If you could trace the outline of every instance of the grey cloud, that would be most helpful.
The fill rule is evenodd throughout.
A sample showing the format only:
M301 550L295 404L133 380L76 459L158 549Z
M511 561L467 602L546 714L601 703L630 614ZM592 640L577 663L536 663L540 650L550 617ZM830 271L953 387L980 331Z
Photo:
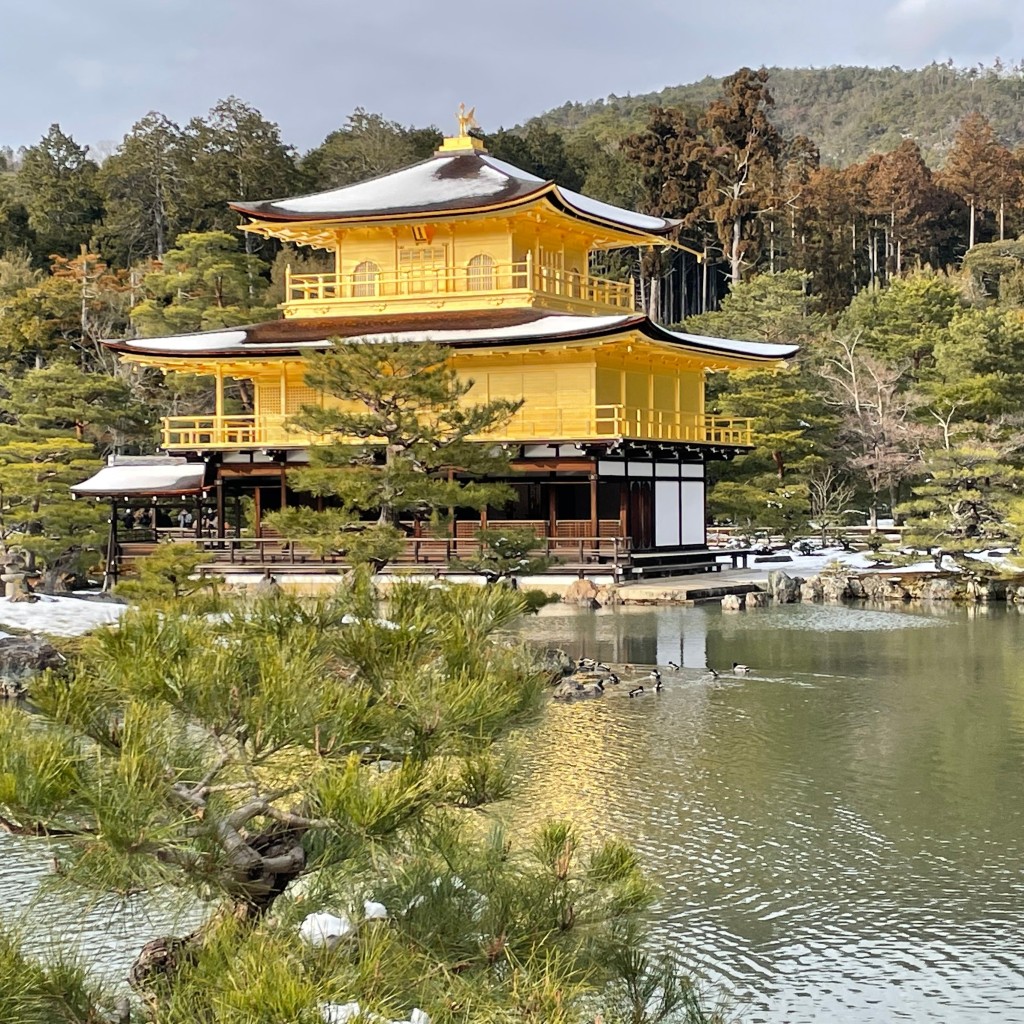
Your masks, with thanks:
M508 126L562 102L646 91L729 72L744 64L823 66L838 63L921 63L950 56L962 64L992 58L997 50L1009 57L1024 20L1011 0L818 0L732 0L725 18L720 7L692 0L519 0L514 4L482 4L475 0L375 0L369 3L323 0L40 0L34 3L7 1L0 50L0 90L19 101L7 104L0 126L0 144L31 144L56 120L83 143L119 137L148 110L156 109L181 122L206 111L220 97L237 94L280 123L285 139L304 149L316 144L358 105L402 122L450 127L459 101L475 106L484 127Z

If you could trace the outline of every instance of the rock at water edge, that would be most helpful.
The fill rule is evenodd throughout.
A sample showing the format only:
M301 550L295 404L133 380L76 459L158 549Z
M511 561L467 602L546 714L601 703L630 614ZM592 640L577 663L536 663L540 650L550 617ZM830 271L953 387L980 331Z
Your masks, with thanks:
M769 573L767 583L769 592L775 602L781 604L794 603L800 598L800 586L805 581L800 577L790 577L785 571L777 570Z
M598 600L599 589L594 582L588 579L579 579L568 587L561 599L563 603L575 604L584 607L595 608L599 606Z

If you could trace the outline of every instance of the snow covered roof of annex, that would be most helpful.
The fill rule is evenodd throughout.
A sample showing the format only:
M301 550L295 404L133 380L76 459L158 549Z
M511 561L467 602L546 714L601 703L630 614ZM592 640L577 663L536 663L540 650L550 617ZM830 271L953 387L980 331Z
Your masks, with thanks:
M561 210L588 221L613 226L628 233L662 236L676 228L680 221L641 214L587 197L516 167L482 151L473 150L462 152L439 152L429 159L398 171L350 185L313 194L254 202L229 203L233 210L258 220L299 222L320 221L360 222L470 213L523 204L544 198Z
M399 315L282 319L226 330L203 332L171 337L106 341L107 346L126 355L175 359L203 357L235 359L251 357L286 356L329 348L332 339L438 344L454 348L477 348L605 339L636 332L652 341L708 356L711 362L716 356L753 363L770 363L792 358L799 346L707 337L666 329L642 314L591 316L553 313L527 308L520 309Z
M172 496L198 494L204 491L205 463L187 463L184 459L156 457L119 457L86 480L69 488L74 495L80 497L128 497Z

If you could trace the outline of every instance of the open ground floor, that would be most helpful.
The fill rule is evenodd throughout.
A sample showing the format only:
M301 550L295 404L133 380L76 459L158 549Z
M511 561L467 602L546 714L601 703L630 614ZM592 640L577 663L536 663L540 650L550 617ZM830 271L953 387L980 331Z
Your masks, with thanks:
M636 579L669 573L717 571L724 562L707 545L705 493L708 452L700 446L669 444L589 448L581 444L539 445L523 445L514 455L511 474L491 481L506 483L512 496L506 505L481 509L450 508L440 531L426 519L411 516L401 522L406 542L393 564L401 570L444 573L471 560L478 549L480 530L530 530L536 539L536 552L549 558L552 574ZM306 463L305 451L218 453L201 459L120 460L74 490L81 496L111 501L108 574L115 579L164 539L188 540L209 552L214 567L232 571L302 572L316 565L329 572L345 569L345 551L315 553L298 538L282 537L266 523L267 513L290 507L327 508L329 501L294 489L290 471ZM160 486L158 464L163 465L174 486ZM735 551L726 563L746 563L746 551Z

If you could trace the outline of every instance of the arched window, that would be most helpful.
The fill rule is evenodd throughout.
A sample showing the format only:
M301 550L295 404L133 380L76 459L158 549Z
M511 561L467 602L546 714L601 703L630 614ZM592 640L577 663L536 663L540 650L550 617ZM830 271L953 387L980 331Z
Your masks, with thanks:
M374 261L362 261L356 266L352 276L353 284L353 296L357 297L376 296L378 288L378 277L380 273L380 268Z
M489 254L478 254L469 260L467 266L467 277L469 290L494 290L494 260Z

